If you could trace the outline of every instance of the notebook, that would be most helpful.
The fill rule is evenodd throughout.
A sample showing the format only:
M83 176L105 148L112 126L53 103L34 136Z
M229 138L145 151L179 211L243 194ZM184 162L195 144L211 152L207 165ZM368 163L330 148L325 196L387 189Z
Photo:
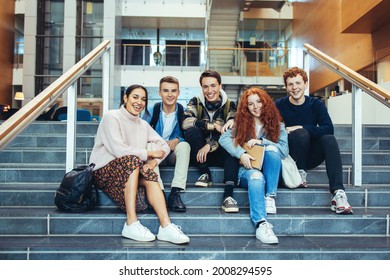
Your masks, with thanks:
M262 169L263 161L264 160L265 146L261 144L256 144L251 148L250 149L245 142L245 144L243 148L247 151L247 153L256 159L255 161L251 161L252 168L260 170Z

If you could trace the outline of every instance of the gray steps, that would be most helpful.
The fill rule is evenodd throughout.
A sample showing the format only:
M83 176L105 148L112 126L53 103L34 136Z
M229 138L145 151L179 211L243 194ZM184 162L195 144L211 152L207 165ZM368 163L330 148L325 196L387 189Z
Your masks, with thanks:
M13 164L7 164L7 167L0 167L0 184L11 183L24 183L28 182L35 183L58 183L62 178L65 173L65 168L64 164L54 163L48 166L47 164L37 164L21 165L17 163ZM364 166L362 170L363 174L362 181L364 185L368 185L389 184L390 180L390 166ZM319 167L308 172L308 180L310 185L327 184L327 177L324 165ZM352 181L352 166L343 166L343 172L344 184L349 185ZM172 168L169 168L162 170L161 175L164 182L169 182L173 179ZM188 175L188 184L194 183L200 174L194 168L190 167L190 171ZM223 170L215 167L212 172L213 179L220 183L223 179Z
M126 218L125 214L118 209L97 209L83 213L63 213L53 208L32 208L27 211L16 207L10 211L6 209L0 209L0 236L81 236L85 235L102 236L119 236ZM304 208L278 209L278 214L268 215L268 220L273 224L275 233L279 236L370 236L375 237L380 236L384 237L389 233L388 217L390 212L388 208L368 209L354 209L354 215L336 215L327 209L313 208ZM189 208L185 214L179 213L170 213L171 220L182 227L183 231L190 236L254 236L255 230L249 218L249 210L245 208L238 213L225 214L220 208ZM148 210L138 215L143 224L153 232L158 232L159 223L156 216L152 210Z
M59 183L53 184L25 184L0 184L0 206L2 209L7 208L50 208L54 206L54 196ZM301 188L295 189L279 188L276 200L278 209L306 208L315 207L322 209L329 209L331 196L327 186L309 186L309 188ZM355 208L375 208L390 207L390 189L379 185L378 186L360 187L346 187L349 201ZM194 187L194 185L188 185L187 190L181 194L183 202L188 205L188 208L220 208L223 191L223 186L219 183L214 186L206 189ZM235 188L234 195L241 209L242 208L248 208L247 190L244 188ZM100 208L116 208L116 205L103 192L99 191L99 202ZM170 190L169 186L166 186L165 192L167 196Z
M287 237L281 236L277 246L269 245L259 242L252 236L241 236L191 237L190 245L175 245L160 241L150 242L136 242L116 236L84 236L82 237L4 237L0 239L0 248L9 247L6 251L0 250L0 259L17 260L159 260L163 259L170 260L198 260L202 259L213 260L347 260L386 260L390 259L390 246L387 237L328 237L309 236L301 237L291 236Z
M290 189L279 188L276 201L278 214L268 216L281 243L275 246L262 244L254 236L254 227L250 221L246 188L237 188L234 195L240 206L240 213L226 214L220 208L223 191L223 172L221 168L212 168L213 184L212 188L195 188L194 183L200 174L195 168L190 167L186 192L182 193L182 198L188 209L186 213L170 213L172 221L180 225L191 238L191 244L182 246L159 241L148 243L136 242L122 238L120 234L126 217L104 193L99 192L99 207L93 211L77 214L59 212L54 205L54 194L65 172L66 123L50 122L37 122L28 127L0 155L0 259L184 259L374 259L390 259L390 218L390 172L389 155L390 131L388 126L365 126L363 130L363 187L350 186L352 165L351 146L351 128L347 126L336 126L335 131L342 153L344 181L349 202L354 207L354 214L345 216L333 214L330 210L330 196L324 164L308 172L309 188ZM77 127L77 164L87 164L98 124L79 123ZM138 215L142 223L156 233L158 228L158 220L151 209ZM173 167L168 167L160 170L168 194L173 174Z

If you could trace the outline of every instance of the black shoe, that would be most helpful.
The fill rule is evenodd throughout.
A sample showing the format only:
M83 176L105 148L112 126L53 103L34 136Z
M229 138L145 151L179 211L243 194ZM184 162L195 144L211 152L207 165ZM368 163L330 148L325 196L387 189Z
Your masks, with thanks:
M212 185L212 181L210 179L209 174L205 173L201 175L197 180L195 184L195 186L200 187L210 187Z
M184 212L186 211L186 207L182 201L180 197L179 193L171 193L168 197L168 207L171 211L178 212Z

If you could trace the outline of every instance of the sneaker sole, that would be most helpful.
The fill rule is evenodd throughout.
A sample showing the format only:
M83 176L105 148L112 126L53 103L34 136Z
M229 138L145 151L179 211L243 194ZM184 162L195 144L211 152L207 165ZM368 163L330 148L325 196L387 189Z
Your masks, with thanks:
M353 212L352 208L341 210L337 210L336 206L332 205L331 207L331 211L335 212L337 214L353 214Z
M260 241L265 244L270 244L270 245L274 244L275 245L279 243L278 240L278 239L275 241L266 241L262 240L258 237L256 235L256 238Z
M273 241L269 241L267 242L260 239L256 237L258 240L261 240L259 241L265 244L267 244L274 245L279 244L279 240Z
M157 236L157 239L160 241L169 242L175 244L187 244L190 242L190 238L188 241L186 240L175 242L171 240L165 239Z
M144 239L137 239L132 237L126 236L123 234L122 233L122 237L136 241L143 242L151 242L156 240L156 237L147 239L146 238Z
M271 210L270 212L270 210L266 210L266 213L269 214L276 214L277 212L276 208L275 210Z
M200 187L208 187L212 186L212 183L205 183L197 182L196 181L195 186Z
M232 208L234 209L222 207L222 209L223 209L225 213L235 213L239 212L239 208Z

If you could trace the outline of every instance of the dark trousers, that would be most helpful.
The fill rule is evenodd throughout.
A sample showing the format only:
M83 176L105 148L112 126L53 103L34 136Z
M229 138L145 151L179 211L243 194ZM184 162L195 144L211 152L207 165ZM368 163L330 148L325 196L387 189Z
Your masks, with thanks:
M207 173L211 176L209 166L215 166L224 168L224 183L229 182L233 182L235 187L237 185L237 181L239 164L239 160L236 158L231 156L224 148L220 146L217 150L208 153L207 157L207 161L203 163L199 163L196 158L198 152L206 143L205 138L201 130L197 127L192 127L187 130L185 134L186 141L190 144L191 148L190 158L190 162L197 167L198 167L202 174Z
M299 169L307 170L315 168L325 160L326 170L329 182L330 192L333 194L335 190L340 189L344 190L343 182L341 157L338 144L334 136L335 135L325 135L319 138L312 138L305 129L298 129L288 134L289 152L291 156L296 162Z

